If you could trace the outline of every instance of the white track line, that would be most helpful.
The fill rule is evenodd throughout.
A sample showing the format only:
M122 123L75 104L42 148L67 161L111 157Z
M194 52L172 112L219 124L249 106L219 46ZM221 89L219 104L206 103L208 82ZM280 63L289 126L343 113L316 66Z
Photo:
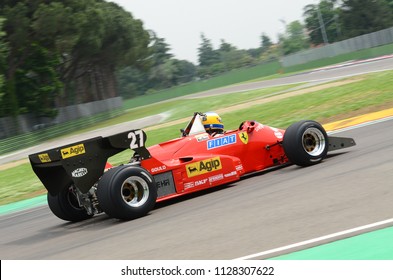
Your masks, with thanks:
M244 260L251 259L264 256L271 254L276 253L295 248L327 240L333 238L339 237L344 235L359 232L365 230L374 228L391 223L393 223L393 218L386 220L370 224L339 232L327 235L312 239L300 242L285 246L265 251L237 258L234 260Z

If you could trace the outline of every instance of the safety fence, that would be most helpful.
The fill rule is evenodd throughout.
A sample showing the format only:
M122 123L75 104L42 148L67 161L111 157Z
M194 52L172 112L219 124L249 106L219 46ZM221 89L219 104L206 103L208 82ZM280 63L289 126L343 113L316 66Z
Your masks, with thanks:
M349 53L355 52L360 50L372 48L393 43L393 27L386 29L352 38L342 41L326 45L322 47L310 49L293 54L283 57L281 62L283 67L289 67L294 65L303 64L313 61L336 56Z

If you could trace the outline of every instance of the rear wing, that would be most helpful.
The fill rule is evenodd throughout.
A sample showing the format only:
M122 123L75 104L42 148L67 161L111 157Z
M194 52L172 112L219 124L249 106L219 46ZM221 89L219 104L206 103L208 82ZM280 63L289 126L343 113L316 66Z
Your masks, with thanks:
M55 195L72 183L83 193L87 193L92 186L96 183L103 174L108 158L129 148L135 151L143 160L152 157L145 146L146 138L146 133L142 130L132 130L106 137L96 137L67 145L43 151L28 156L33 170L50 194Z

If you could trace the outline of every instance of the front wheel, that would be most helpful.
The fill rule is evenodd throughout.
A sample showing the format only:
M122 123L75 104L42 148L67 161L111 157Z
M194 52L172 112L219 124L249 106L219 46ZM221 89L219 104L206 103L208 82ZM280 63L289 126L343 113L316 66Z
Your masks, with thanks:
M293 163L300 166L308 166L319 163L326 157L328 150L328 137L323 127L318 122L307 120L309 121L302 121L292 124L285 132L283 142L284 150L289 160Z
M154 179L145 169L137 166L124 165L111 169L104 174L98 183L97 192L98 201L102 210L111 217L126 220L138 218L145 215L154 207L157 197L157 191Z

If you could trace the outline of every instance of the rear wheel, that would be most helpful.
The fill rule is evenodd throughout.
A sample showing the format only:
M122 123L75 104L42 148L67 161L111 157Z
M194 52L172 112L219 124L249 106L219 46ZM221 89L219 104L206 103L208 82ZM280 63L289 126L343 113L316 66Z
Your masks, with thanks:
M112 169L105 173L98 183L97 194L98 200L101 208L105 213L111 217L126 220L138 218L147 214L154 207L157 197L157 191L153 177L143 168L136 166L123 165Z
M289 160L293 163L300 166L308 166L319 163L326 157L328 149L328 137L323 127L318 123L314 121L300 121L290 126L285 132L283 142L284 150Z
M71 184L55 195L47 194L48 205L52 212L59 218L67 221L76 222L80 221L85 220L92 217L94 215L89 215L85 209L85 208L80 206L77 199L75 187Z

